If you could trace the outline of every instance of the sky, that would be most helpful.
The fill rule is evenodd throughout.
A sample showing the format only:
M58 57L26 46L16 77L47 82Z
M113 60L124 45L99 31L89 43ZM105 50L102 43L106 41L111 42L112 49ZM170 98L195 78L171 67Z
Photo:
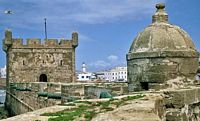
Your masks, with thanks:
M169 16L169 22L179 26L189 33L195 44L198 51L200 50L200 0L51 0L0 0L0 38L4 39L4 30L7 28L12 29L14 39L19 37L24 39L29 38L39 38L44 39L44 18L47 18L47 28L48 38L71 38L71 33L75 31L79 33L79 45L76 49L76 69L80 71L82 62L86 63L88 71L97 71L111 68L115 66L126 66L126 56L133 40L137 35L140 32L152 22L152 15L156 12L155 5L157 3L165 3L167 12ZM3 67L6 63L5 53L0 49L0 67ZM14 14L8 15L3 12L10 9ZM1 41L0 46L2 49L2 43Z

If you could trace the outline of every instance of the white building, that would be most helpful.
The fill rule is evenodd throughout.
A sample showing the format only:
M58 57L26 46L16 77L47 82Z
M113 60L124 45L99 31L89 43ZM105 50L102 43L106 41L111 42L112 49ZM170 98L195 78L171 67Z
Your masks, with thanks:
M105 80L105 71L97 71L99 72L95 72L96 79L99 80Z
M84 63L82 63L82 71L77 74L77 80L80 81L91 81L95 79L96 78L94 74L90 72L87 72L86 68L86 64Z
M127 67L116 67L114 68L104 72L105 80L111 82L127 82Z
M0 68L0 77L2 78L6 78L6 65L4 68Z

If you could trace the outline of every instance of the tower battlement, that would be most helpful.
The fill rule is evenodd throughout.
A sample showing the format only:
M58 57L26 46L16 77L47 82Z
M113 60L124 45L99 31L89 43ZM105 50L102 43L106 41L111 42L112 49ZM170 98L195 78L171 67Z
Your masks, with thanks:
M76 48L78 45L78 33L76 32L72 33L72 38L70 39L59 39L61 40L55 39L45 39L42 41L41 39L37 38L29 38L25 40L24 40L21 38L12 38L12 32L10 30L6 30L5 32L4 47L9 46L11 46L13 48L44 48L42 47L46 48L50 47L50 48L54 47L55 48ZM26 44L23 44L24 41L26 41Z
M21 38L13 38L12 35L12 31L10 30L6 30L5 33L5 37L3 41L3 50L6 52L7 56L7 65L8 71L7 78L8 78L7 82L57 82L70 83L75 81L75 49L78 45L78 33L76 32L72 33L72 38L70 39L47 39L43 40L36 38L23 39Z

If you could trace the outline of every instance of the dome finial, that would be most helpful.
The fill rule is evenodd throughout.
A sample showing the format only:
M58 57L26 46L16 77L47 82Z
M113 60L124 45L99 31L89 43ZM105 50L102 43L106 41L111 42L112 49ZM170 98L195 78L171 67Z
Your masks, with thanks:
M163 22L167 23L168 21L168 15L165 11L165 4L163 3L160 3L156 4L156 6L157 10L155 14L153 15L152 20L153 23L158 22Z
M157 11L162 10L164 11L165 5L164 3L159 3L157 4L156 5Z

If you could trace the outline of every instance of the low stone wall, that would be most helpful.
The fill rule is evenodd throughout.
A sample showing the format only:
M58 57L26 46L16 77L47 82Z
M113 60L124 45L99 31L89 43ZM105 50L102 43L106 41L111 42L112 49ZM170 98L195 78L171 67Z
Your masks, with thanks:
M136 99L124 104L120 106L114 110L103 113L97 114L92 121L104 121L108 119L111 121L118 121L122 120L131 121L135 120L142 121L199 121L200 119L200 87L190 87L188 88L171 89L166 89L161 91L157 91L151 92L153 91L141 92L136 92L133 94L139 94L146 95L146 96L140 99ZM78 84L74 84L74 91L79 90L79 91L83 89L83 87L88 86L93 89L100 89L100 87L96 86L98 87L93 88L94 85L82 85L82 87ZM29 109L27 105L23 103L22 102L22 106L17 107L16 105L15 110L20 109L21 111L21 107L22 107L26 110L24 111L30 111L27 109ZM61 87L69 90L68 91L68 92L72 91L72 85L62 85ZM124 95L122 96L116 97L114 98L119 99L125 97L132 96L130 95ZM87 101L96 101L98 100L96 99L92 100L85 100ZM105 101L105 99L99 99L98 101ZM57 106L58 109L63 106ZM26 117L30 117L28 113ZM50 110L46 110L47 113ZM43 121L42 118L39 120Z
M111 93L111 90L105 88L105 87L91 86L85 86L85 90L84 88L85 94L85 98L91 99L90 98L94 99L97 98L97 99L100 98L100 94L103 92L106 92Z
M61 100L56 98L57 99L52 98L52 95L50 99L48 95L48 94L52 94L50 95L56 94L60 94L61 96L61 87L59 84L49 83L40 83L34 82L36 83L11 83L10 89L7 93L6 100L6 107L9 108L11 115L16 115L31 111L42 108L47 107L61 103Z
M76 83L72 84L63 84L61 85L62 99L62 104L68 102L69 100L80 99L85 99L83 98L92 99L99 98L101 92L108 92L113 95L116 96L129 93L128 92L127 83Z
M179 121L200 121L200 87L188 87L190 88L180 89L167 89L162 91L150 92L138 92L141 93L147 96L142 99L136 100L132 102L130 102L125 105L120 107L115 110L97 115L92 121L104 121L108 119L111 121L119 121L123 120L130 121Z
M100 94L103 92L107 92L114 96L118 96L123 94L127 94L128 93L128 89L126 83L106 83L108 84L89 86L91 85L87 86L87 84L84 89L85 93L85 98L93 99L98 98L100 98Z
M127 93L127 84L125 83L97 83L99 84L93 83L70 83L66 84L60 83L52 83L38 82L34 82L32 83L12 83L10 84L10 88L8 92L7 91L8 95L6 98L6 104L12 114L12 115L16 115L30 111L43 108L46 107L52 106L58 104L65 103L69 101L73 101L78 99L91 98L99 98L100 93L104 91L114 94L115 94L115 96Z
M84 86L86 85L82 84L63 84L61 87L61 93L62 91L61 96L62 94L61 98L62 96L61 102L62 104L68 102L68 101L72 101L76 99L83 99L84 97Z
M30 105L21 100L17 97L9 92L7 92L6 95L6 97L8 101L6 103L6 107L10 114L11 115L17 115L31 111L35 110L34 109L33 107L29 106Z
M161 105L160 108L163 104L163 109L160 110L166 110L162 113L164 114L160 114L160 117L164 117L169 121L199 121L200 119L200 87L192 87L192 88L176 90L172 90L164 91L163 92L164 95L162 100L157 100L157 102L163 102L161 103L156 103Z

